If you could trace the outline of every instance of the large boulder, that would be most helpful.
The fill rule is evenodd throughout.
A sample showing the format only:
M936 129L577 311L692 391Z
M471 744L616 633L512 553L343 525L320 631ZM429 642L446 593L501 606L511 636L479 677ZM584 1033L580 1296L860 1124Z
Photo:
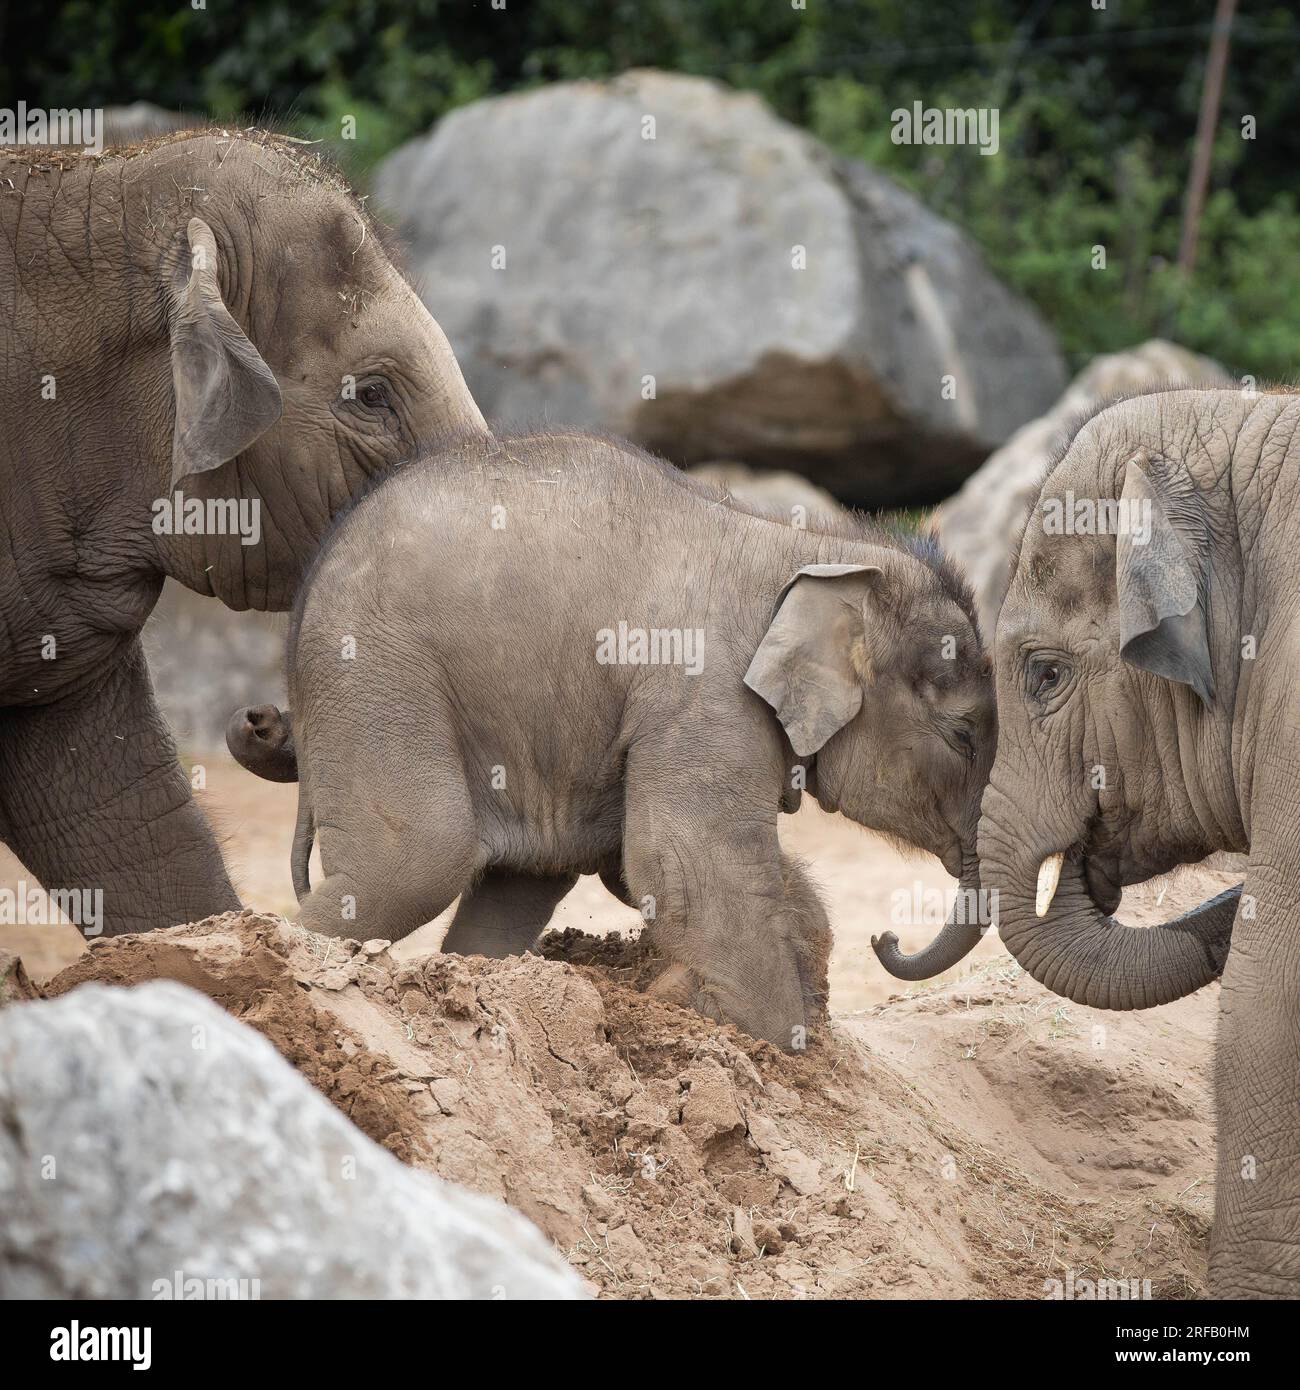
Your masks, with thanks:
M412 268L452 343L475 397L491 420L506 427L547 423L614 430L685 464L721 457L805 473L846 501L875 506L939 499L1021 424L1049 407L1066 380L1056 341L1037 313L995 279L971 241L881 174L842 158L774 115L758 98L700 78L636 70L611 81L562 84L467 105L391 156L377 171L375 193L410 243Z
M0 1298L310 1297L315 1298L570 1298L583 1296L583 1283L525 1218L502 1204L411 1169L362 1134L287 1063L265 1039L192 989L167 981L127 989L88 983L61 999L0 1007Z
M991 640L999 609L1010 579L1008 567L1011 548L1017 542L1027 510L1036 497L1046 467L1075 424L1109 398L1135 394L1155 387L1197 384L1219 386L1232 384L1232 378L1220 364L1170 342L1154 338L1130 350L1099 356L1080 372L1048 413L1024 426L934 513L933 523L945 552L960 566L975 592L980 624L986 640Z

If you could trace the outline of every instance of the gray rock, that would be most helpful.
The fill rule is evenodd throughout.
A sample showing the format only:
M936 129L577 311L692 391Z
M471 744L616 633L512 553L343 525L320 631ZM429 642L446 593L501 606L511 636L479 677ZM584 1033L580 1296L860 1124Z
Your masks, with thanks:
M1078 420L1105 400L1163 385L1232 385L1232 379L1220 364L1167 341L1155 338L1127 351L1099 356L1078 374L1058 401L1042 417L1024 426L946 501L936 511L932 520L944 549L963 571L975 592L981 628L986 641L991 639L1010 576L1007 569L1011 548L1018 539L1028 507L1033 503L1049 460Z
M284 613L234 612L212 598L203 597L169 579L144 629L143 640L157 699L182 750L188 753L216 750L225 757L225 726L233 712L242 705L272 702L283 707L287 703L284 678L284 655L288 618Z
M473 392L487 416L505 428L549 423L614 430L686 464L718 457L801 471L849 502L876 505L938 500L1021 424L1050 406L1066 380L1056 340L1036 313L994 278L970 240L883 176L842 158L774 115L758 98L704 79L636 70L609 82L577 82L481 101L452 112L427 135L399 149L377 170L376 197L406 236L425 299L446 329ZM956 399L944 399L944 377L955 382ZM652 376L654 399L642 398Z
M152 1298L174 1289L179 1276L190 1295L335 1298L575 1298L585 1291L578 1277L525 1218L501 1204L410 1169L368 1139L294 1071L266 1040L194 991L172 982L151 982L130 990L87 983L58 1000L11 1004L0 1010L0 1298Z
M785 470L756 470L737 462L715 461L697 465L685 470L689 476L717 487L746 506L777 514L790 521L797 513L802 522L819 515L833 516L844 511L830 494L802 475Z
M165 109L146 101L137 101L128 105L106 107L103 114L106 145L127 145L191 126L206 124L206 117L199 116L188 118L180 113Z

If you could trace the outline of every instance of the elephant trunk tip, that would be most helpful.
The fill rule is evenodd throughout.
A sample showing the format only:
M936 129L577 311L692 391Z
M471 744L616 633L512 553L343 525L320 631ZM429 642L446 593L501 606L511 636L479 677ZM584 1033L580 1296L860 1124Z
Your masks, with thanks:
M902 951L897 935L891 931L886 931L881 936L871 936L870 944L880 964L893 977L901 980L914 981L929 978L929 972L919 969L916 964L917 957L925 955L924 950L911 957Z
M910 955L901 950L897 935L891 930L871 939L871 946L882 967L894 978L910 982L930 979L956 966L979 942L981 935L979 927L969 928L950 922L931 944Z

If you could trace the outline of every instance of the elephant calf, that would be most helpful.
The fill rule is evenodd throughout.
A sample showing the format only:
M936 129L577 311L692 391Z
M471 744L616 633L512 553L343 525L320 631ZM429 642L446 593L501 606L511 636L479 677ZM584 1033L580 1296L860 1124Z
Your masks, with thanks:
M824 807L936 853L952 873L973 884L978 805L994 744L991 681L965 590L934 553L844 518L803 529L752 511L631 447L588 436L539 436L497 442L468 439L392 474L337 525L303 586L290 630L288 665L293 721L269 707L236 713L228 736L233 753L253 771L301 784L293 869L305 927L334 936L400 938L461 898L444 949L501 957L530 947L579 873L597 872L648 919L657 949L671 961L660 992L789 1047L824 1007L829 930L817 897L777 843L777 813L795 809L805 788ZM313 834L319 835L325 879L310 891L306 867ZM946 949L959 956L969 929L953 928Z

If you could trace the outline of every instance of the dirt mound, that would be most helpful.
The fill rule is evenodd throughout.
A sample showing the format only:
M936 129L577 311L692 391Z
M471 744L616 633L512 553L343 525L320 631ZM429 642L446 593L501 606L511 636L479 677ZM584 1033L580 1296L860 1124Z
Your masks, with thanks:
M603 1295L619 1297L1044 1297L1044 1280L1089 1277L1151 1278L1154 1296L1201 1295L1213 1150L1206 1076L1214 992L1146 1015L1100 1015L1049 996L1005 960L982 966L970 979L841 1020L808 1052L793 1056L636 992L645 971L639 947L567 933L547 940L543 955L498 961L437 955L396 960L385 943L332 942L248 911L169 930L100 941L46 988L60 994L89 979L125 984L163 976L197 987L261 1032L361 1129L408 1162L509 1202L532 1218Z

